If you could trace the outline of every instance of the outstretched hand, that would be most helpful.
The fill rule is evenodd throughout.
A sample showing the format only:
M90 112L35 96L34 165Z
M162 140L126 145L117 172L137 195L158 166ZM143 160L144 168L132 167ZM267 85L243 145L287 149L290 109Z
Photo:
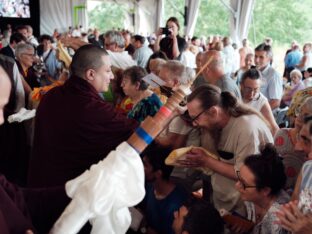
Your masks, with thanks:
M80 48L82 46L88 44L88 43L83 41L79 38L70 37L66 36L60 38L60 42L66 47L72 48L72 49L76 50Z
M306 234L311 233L312 227L312 214L303 214L298 207L298 201L292 201L282 206L281 208L276 214L279 220L279 221L276 222L281 225L283 228L296 234Z
M190 150L190 151L186 153L185 158L186 159L181 159L177 161L179 164L185 167L206 167L206 163L208 159L205 152L202 149L198 148L194 148Z

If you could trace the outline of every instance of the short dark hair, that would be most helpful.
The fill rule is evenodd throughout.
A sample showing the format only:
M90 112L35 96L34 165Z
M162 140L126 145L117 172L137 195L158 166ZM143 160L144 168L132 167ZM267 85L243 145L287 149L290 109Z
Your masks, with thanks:
M140 83L139 90L145 90L148 88L148 84L143 80L141 79L147 75L147 73L145 69L139 66L133 66L128 68L123 72L123 76L126 76L130 78L132 84L134 84L137 82L139 82Z
M164 52L160 51L157 51L155 52L149 57L146 67L147 72L149 73L151 72L149 68L150 60L152 59L159 58L163 59L167 61L168 59L168 58Z
M260 79L260 75L261 76L259 71L255 68L250 68L250 69L243 73L241 80L241 84L242 83L248 78L253 80L257 80Z
M20 25L16 26L15 30L17 31L25 29L28 31L28 29L27 25Z
M138 41L142 44L146 43L145 42L145 37L144 37L140 35L134 35L133 37L134 41Z
M256 189L259 191L266 187L270 188L271 190L269 195L273 196L278 194L284 188L286 181L286 177L283 163L276 149L273 144L268 143L261 149L260 154L251 155L244 160L245 167L246 165L255 176Z
M147 147L141 154L141 156L146 157L151 165L154 171L160 170L162 173L162 177L163 179L168 181L170 177L170 175L173 169L173 166L169 166L165 164L165 160L170 153L171 149L167 147L163 147L155 144L156 143L153 143Z
M259 45L255 48L255 51L265 51L269 57L270 56L272 59L273 55L272 48L271 46L264 43L263 43Z
M166 25L167 27L168 22L171 21L175 23L177 26L179 31L180 29L180 25L178 19L175 17L171 17L167 20Z
M28 40L20 33L16 32L12 34L10 38L10 44L14 43L12 42L18 43L22 41L26 42Z
M47 40L51 42L53 42L53 39L50 35L44 34L40 36L39 42L41 43L44 41L42 40Z
M215 209L213 205L201 199L193 198L191 204L186 205L188 212L184 218L184 222L182 226L182 231L186 231L190 234L207 234L205 233L214 234L222 234L224 231L224 224L219 212Z
M192 42L198 39L200 39L196 36L193 36L191 40Z
M108 56L108 53L103 49L97 46L91 44L87 44L79 48L75 53L73 57L72 62L70 66L70 70L74 76L75 75L76 75L82 78L83 78L84 72L88 69L97 69L103 65L103 63L101 59L102 56Z
M312 67L310 67L305 70L309 73L312 73Z

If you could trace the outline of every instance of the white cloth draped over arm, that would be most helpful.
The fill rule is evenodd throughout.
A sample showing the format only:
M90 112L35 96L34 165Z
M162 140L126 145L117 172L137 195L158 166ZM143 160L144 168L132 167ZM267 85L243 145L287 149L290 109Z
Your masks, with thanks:
M66 234L77 233L88 220L92 223L92 234L98 234L102 233L109 234L122 234L126 232L130 225L131 219L128 208L137 204L143 199L145 194L144 181L144 170L141 157L128 143L124 142L119 145L115 151L110 152L108 156L97 164L91 166L90 170L85 171L82 175L66 183L66 190L67 194L72 200L54 226L50 233L57 234Z

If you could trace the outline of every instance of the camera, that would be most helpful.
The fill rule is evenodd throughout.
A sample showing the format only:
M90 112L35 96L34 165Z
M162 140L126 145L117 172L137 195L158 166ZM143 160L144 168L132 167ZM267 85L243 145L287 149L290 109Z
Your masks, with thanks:
M164 35L169 36L171 34L171 30L170 32L169 28L165 27L160 29L162 29L162 34L166 34Z

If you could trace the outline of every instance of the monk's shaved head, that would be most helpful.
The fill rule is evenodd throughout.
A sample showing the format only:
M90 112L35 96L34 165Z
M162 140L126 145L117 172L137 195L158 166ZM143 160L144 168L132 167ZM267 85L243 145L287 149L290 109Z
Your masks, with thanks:
M7 74L4 69L0 65L0 125L3 124L4 120L3 110L6 104L8 103L11 89L11 83L9 78Z

